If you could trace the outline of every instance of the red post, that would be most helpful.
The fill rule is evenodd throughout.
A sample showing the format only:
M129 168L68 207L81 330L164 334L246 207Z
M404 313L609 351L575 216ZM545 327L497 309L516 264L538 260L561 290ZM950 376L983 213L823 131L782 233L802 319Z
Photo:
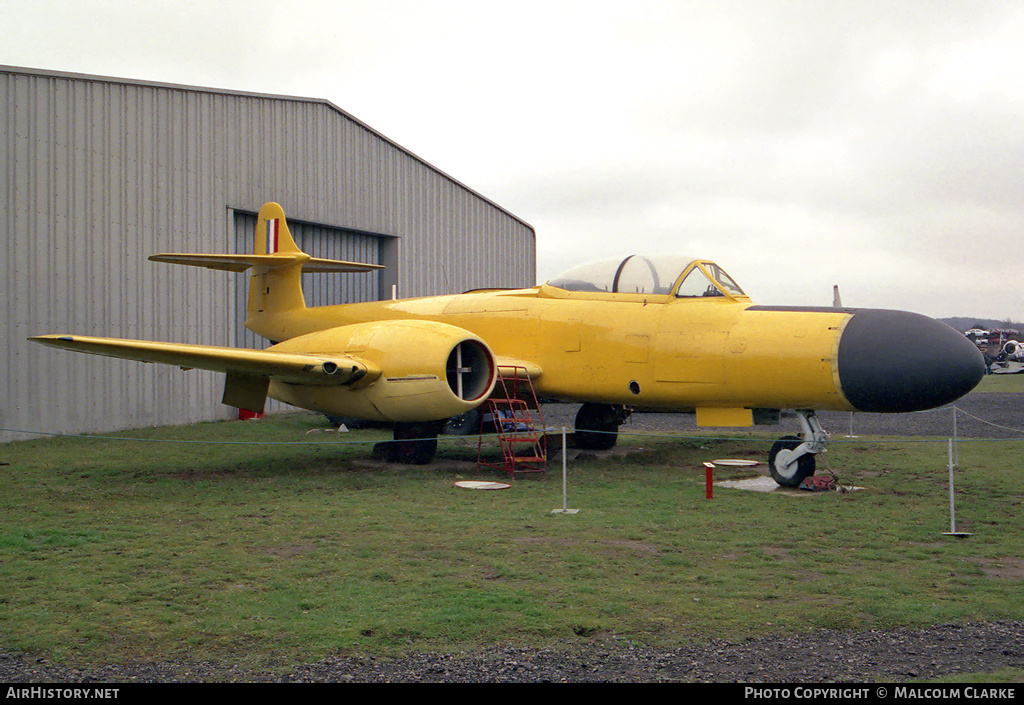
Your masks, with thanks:
M713 476L714 464L709 462L703 462L706 470L706 499L713 499Z

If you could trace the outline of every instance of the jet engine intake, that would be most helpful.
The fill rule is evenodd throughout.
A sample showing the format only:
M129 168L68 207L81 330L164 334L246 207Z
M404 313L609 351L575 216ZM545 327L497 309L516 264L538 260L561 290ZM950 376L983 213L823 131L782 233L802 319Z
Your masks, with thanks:
M383 421L420 422L445 419L470 411L483 403L493 390L497 377L497 367L492 352L483 340L459 327L432 321L410 320L386 320L342 326L293 338L272 347L274 351L324 355L342 355L365 364L368 373L346 385L324 386L292 384L272 379L268 393L270 397L295 406L337 416ZM332 374L325 364L324 373Z
M488 396L496 381L496 367L490 351L480 339L467 338L456 345L449 355L446 367L446 380L450 389L459 399L470 402L477 402Z

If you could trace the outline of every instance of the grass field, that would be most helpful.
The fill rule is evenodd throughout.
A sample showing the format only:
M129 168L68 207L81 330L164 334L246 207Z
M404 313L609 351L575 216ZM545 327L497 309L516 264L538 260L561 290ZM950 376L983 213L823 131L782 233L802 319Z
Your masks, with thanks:
M1003 393L1024 394L1024 374L1016 374L1012 375L988 375L984 376L975 391L977 393Z
M945 536L949 523L947 442L861 438L833 442L825 459L843 483L864 488L847 493L768 494L716 488L713 500L705 499L703 461L726 457L763 458L771 439L754 433L737 440L622 436L617 454L577 459L570 466L568 503L578 515L550 514L562 504L560 465L541 477L518 478L507 491L470 491L452 487L455 480L476 478L476 439L443 437L437 462L428 466L387 466L371 458L372 444L386 432L325 433L316 415L294 414L261 421L213 423L125 432L132 440L62 437L0 446L4 487L0 533L0 650L39 653L73 663L224 659L255 666L293 663L345 652L393 653L410 648L444 650L496 643L538 644L599 639L609 635L650 644L830 628L868 629L975 620L1024 618L1024 573L1021 483L1024 442L959 442L956 477L957 529L974 534L965 540Z

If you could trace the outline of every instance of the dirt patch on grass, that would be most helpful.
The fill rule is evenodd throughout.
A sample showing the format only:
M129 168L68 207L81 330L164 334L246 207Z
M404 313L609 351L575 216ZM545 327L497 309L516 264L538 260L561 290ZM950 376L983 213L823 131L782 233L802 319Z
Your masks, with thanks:
M519 537L513 540L517 543L531 545L552 545L566 547L577 547L585 545L589 547L609 547L634 551L654 556L661 555L661 550L655 545L648 542L624 539L603 541L597 544L592 544L574 540L554 537Z
M773 557L779 560L789 561L793 560L790 550L782 547L766 546L762 546L761 549L766 555Z
M1024 580L1024 559L1018 558L970 558L970 562L978 565L985 575L991 578L1009 580Z
M308 553L315 550L316 546L309 544L295 544L291 545L286 545L263 548L262 553L265 555L269 555L284 558L288 558Z

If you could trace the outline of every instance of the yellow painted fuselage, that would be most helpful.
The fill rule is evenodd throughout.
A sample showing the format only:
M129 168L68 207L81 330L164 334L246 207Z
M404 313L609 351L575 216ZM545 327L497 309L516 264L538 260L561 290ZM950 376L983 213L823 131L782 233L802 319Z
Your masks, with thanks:
M667 410L695 410L706 425L750 425L750 408L854 409L841 391L837 371L837 352L842 330L852 314L845 310L810 313L798 310L758 310L747 297L679 298L669 295L575 292L545 285L523 290L473 292L459 295L307 308L254 318L247 325L262 336L279 341L365 321L424 320L446 323L467 330L484 340L501 363L519 364L540 370L533 382L539 396L570 401L591 401Z

